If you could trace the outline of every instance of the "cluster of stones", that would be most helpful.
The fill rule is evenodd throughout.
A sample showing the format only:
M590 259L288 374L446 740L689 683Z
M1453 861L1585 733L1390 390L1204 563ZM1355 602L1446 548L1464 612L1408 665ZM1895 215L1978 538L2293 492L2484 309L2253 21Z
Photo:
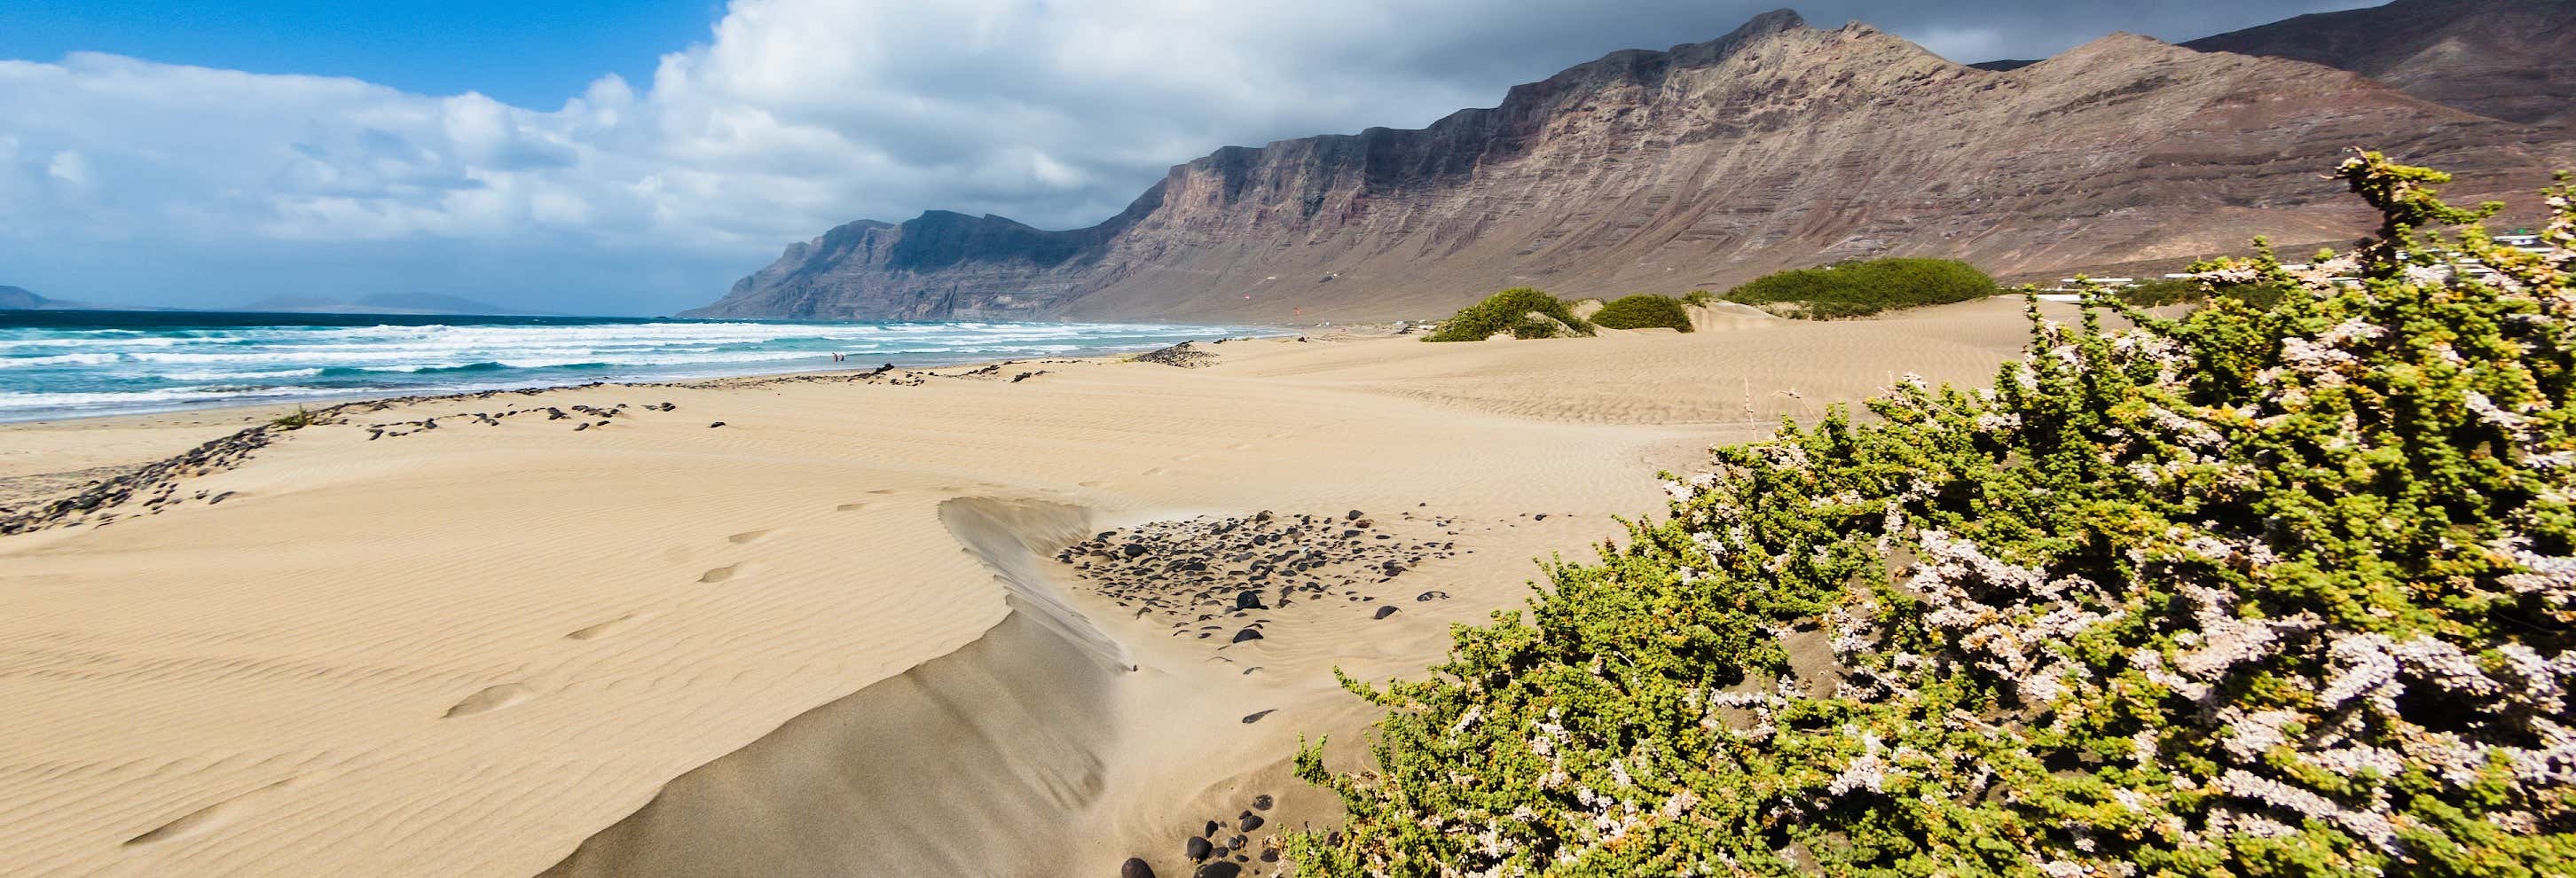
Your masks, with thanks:
M91 483L79 492L18 513L0 515L0 536L83 523L106 525L120 516L115 509L140 497L147 514L156 514L187 499L218 503L232 492L210 495L202 490L184 499L178 494L181 479L233 468L291 428L262 424L198 446L184 453Z
M1004 367L1028 364L1073 364L1081 361L1068 359L1045 359L1029 361L1007 360L962 373L950 374L900 369L890 362L865 371L820 373L753 378L732 378L709 382L639 385L634 386L705 387L713 386L742 388L811 383L859 383L875 385L912 387L925 385L932 378L999 380L1005 375ZM1015 383L1051 373L1048 369L1011 372L1010 382Z
M983 380L1000 380L1004 374L1003 366L1013 364L1007 361L999 364L991 364L966 372L950 375L932 373L932 377L951 378L965 378ZM1049 370L1018 371L1008 379L1010 383L1017 383L1039 375L1052 374Z
M1262 793L1251 800L1250 805L1231 818L1207 819L1183 845L1183 856L1193 864L1192 878L1234 878L1244 874L1246 865L1253 862L1278 863L1282 849L1276 837L1266 833L1255 835L1271 823L1263 814L1274 806L1274 797ZM1121 865L1120 878L1154 878L1155 873L1143 858L1130 858Z
M1427 559L1450 557L1460 552L1454 539L1403 540L1359 509L1340 515L1282 515L1266 510L1250 516L1158 522L1106 532L1060 551L1056 556L1089 585L1141 618L1154 614L1170 624L1175 635L1240 643L1264 638L1263 627L1272 620L1261 613L1305 602L1338 598L1347 603L1373 603L1380 598L1369 587L1391 581ZM1422 519L1405 511L1398 522L1454 530L1449 518ZM1374 612L1377 619L1393 615L1397 608L1383 605ZM1416 600L1445 599L1446 593L1431 591Z
M1197 368L1213 365L1217 358L1215 354L1197 350L1193 342L1184 341L1174 345L1136 356L1136 361L1167 365L1182 368Z
M447 420L468 420L478 425L498 427L506 419L523 415L544 414L547 421L577 419L572 430L581 431L597 426L606 426L614 419L623 415L629 407L625 402L605 408L579 404L561 407L553 406L509 409L498 412L476 412L447 416ZM400 437L437 429L441 418L431 417L420 420L368 425L366 429L370 441L386 437ZM642 411L672 412L677 410L676 404L666 401L641 407Z

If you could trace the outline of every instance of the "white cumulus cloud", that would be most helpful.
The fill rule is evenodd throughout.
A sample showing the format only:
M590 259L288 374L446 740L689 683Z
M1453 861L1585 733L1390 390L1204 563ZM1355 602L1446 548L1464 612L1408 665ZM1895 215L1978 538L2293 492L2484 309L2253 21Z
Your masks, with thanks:
M1045 227L1074 227L1110 216L1172 164L1223 146L1381 125L1418 126L1459 107L1493 105L1504 88L1613 49L1699 41L1720 35L1768 4L1697 0L1309 0L1298 4L1187 0L734 0L703 42L663 55L647 84L606 75L556 107L515 107L477 93L425 96L343 77L252 74L86 52L51 61L0 60L0 273L0 282L70 297L214 306L284 292L319 296L430 290L591 311L662 312L704 302L790 242L858 217L900 220L930 208L1000 213ZM1933 4L1844 0L1814 11L1821 26L1856 14L1954 53L2044 54L2088 27L2148 29L2129 18L2175 22L2177 38L2341 3L2294 0Z

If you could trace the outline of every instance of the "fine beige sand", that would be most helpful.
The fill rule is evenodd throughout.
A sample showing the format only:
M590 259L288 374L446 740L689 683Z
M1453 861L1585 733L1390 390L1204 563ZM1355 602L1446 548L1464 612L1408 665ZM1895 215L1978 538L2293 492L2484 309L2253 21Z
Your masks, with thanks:
M407 403L290 433L237 467L185 477L167 506L0 539L0 875L1109 875L1138 855L1163 875L1188 875L1182 841L1272 796L1260 835L1334 817L1330 801L1286 776L1297 741L1332 734L1335 765L1356 766L1369 708L1333 685L1334 666L1371 680L1418 673L1444 652L1447 625L1519 605L1549 552L1581 557L1623 517L1660 511L1656 470L1698 468L1710 443L1758 437L1785 415L1808 419L1907 374L1981 385L2026 336L2017 301L1995 300L1838 324L1710 314L1708 331L1609 333L1593 339L1429 345L1405 338L1230 341L1206 369L1109 360L1010 366L997 376L929 377L916 386L841 378L575 389ZM1454 542L1457 550L1341 596L1266 611L1263 640L1201 639L1113 603L1053 556L1066 545L1127 525L1261 511L1341 516L1358 509L1404 538ZM0 476L25 500L222 436L266 413L221 413L0 427ZM503 412L623 405L603 423Z

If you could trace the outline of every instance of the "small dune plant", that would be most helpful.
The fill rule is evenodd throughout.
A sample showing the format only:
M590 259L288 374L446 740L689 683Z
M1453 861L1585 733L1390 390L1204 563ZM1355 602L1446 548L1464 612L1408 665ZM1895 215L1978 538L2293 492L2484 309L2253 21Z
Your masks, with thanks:
M1351 689L1390 710L1372 735L1373 766L1326 766L1319 746L1300 753L1296 770L1347 804L1344 827L1291 836L1286 856L1302 876L2576 876L2576 260L2576 190L2564 178L2544 195L2553 213L2538 253L2497 246L2472 225L2496 209L2445 205L2432 188L2449 178L2365 152L2338 172L2386 221L2366 246L2293 271L2268 254L2201 266L2205 285L2267 285L2285 293L2272 307L2221 296L2177 319L2096 297L2076 326L2032 319L2029 347L1984 390L1900 383L1858 420L1841 411L1763 442L1717 450L1712 472L1669 479L1670 519L1634 522L1590 564L1556 562L1527 610L1454 631L1450 658L1427 679Z
M318 416L299 405L293 412L276 418L271 421L271 426L283 430L296 430L319 422Z
M1862 317L1890 310L1962 302L2000 293L1995 279L1967 263L1949 259L1892 258L1844 262L1829 266L1779 272L1756 279L1726 293L1722 299L1763 308L1791 317L1822 319Z
M1642 294L1625 297L1608 303L1590 317L1591 322L1600 327L1618 329L1670 328L1682 332L1693 332L1691 320L1681 301L1667 296Z
M1431 342L1480 341L1498 334L1508 334L1515 338L1529 339L1593 335L1595 330L1591 323L1575 315L1567 303L1539 290L1523 287L1505 290L1460 311L1423 340Z

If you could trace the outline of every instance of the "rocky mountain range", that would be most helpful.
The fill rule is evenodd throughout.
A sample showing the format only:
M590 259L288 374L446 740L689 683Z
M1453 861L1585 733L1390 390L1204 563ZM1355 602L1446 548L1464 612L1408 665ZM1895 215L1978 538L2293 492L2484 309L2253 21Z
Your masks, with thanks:
M2362 74L2427 100L2510 121L2562 125L2576 122L2576 0L2403 0L2380 7L2306 15L2267 25L2183 43L2196 50L2267 56L2321 64Z
M1104 317L1287 322L1437 316L1502 287L1528 285L1584 297L1721 288L1770 271L1871 255L1956 256L2003 275L2233 251L2255 234L2298 243L2349 239L2368 223L2322 175L2348 147L2366 145L2460 174L2453 196L2526 195L2576 159L2576 139L2541 107L2433 70L2444 46L2406 50L2373 27L2333 25L2346 39L2335 63L2396 78L2401 84L2259 50L2296 41L2251 31L2223 36L2246 51L2203 51L2122 33L2013 69L1970 68L1860 23L1822 30L1779 10L1716 40L1659 51L1621 51L1510 91L1497 108L1463 110L1420 130L1375 129L1221 150L1173 169L1120 214L1090 229L1046 232L1000 217L934 211L900 224L858 221L797 245L692 316L863 319ZM2546 30L2456 19L2513 18L2528 1L2402 0L2376 13L2442 15L2460 40L2538 39ZM2541 64L2538 85L2518 93L2539 94L2569 81Z

